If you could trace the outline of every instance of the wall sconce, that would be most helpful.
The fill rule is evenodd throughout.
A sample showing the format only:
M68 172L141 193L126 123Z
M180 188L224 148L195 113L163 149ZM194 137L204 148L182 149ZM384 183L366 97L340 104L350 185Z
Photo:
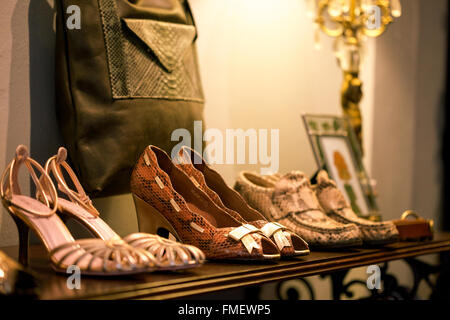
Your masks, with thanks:
M377 37L384 33L388 25L401 15L401 7L400 0L307 0L307 14L315 21L315 47L320 50L320 32L335 38L333 47L334 53L343 72L344 79L341 89L341 105L344 113L350 120L362 151L362 122L359 103L362 98L362 83L359 77L360 62L364 54L364 44L367 37Z

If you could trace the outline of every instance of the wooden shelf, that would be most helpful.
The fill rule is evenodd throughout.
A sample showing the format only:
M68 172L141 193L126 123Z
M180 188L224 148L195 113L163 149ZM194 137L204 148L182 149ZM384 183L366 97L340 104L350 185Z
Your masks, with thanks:
M40 299L168 299L188 297L194 295L234 288L256 285L271 282L321 274L394 260L446 251L450 251L450 233L438 233L432 241L412 242L401 242L378 248L354 248L345 250L312 252L309 256L276 262L266 263L226 263L208 262L203 266L195 269L175 272L160 272L143 275L105 278L93 277L82 277L80 290L71 290L67 288L65 275L56 274L49 266L44 249L40 246L31 246L31 268L37 275L41 282ZM0 248L14 259L17 255L17 247Z

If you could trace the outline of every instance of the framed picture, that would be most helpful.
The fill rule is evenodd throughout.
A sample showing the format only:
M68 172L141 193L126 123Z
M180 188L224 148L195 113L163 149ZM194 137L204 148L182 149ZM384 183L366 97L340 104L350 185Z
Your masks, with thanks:
M360 149L354 133L349 121L346 117L342 117L330 115L319 115L303 114L302 116L304 123L314 154L318 167L326 169L332 179L334 180L355 213L362 217L374 220L379 220L380 216L368 175L364 168Z

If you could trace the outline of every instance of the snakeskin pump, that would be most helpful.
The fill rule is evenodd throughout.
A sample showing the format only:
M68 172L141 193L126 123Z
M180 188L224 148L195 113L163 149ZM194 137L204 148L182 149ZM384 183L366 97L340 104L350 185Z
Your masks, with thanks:
M133 171L131 179L131 188L136 206L140 231L157 234L164 232L169 233L178 240L200 248L205 254L207 259L226 260L271 260L280 258L279 249L259 229L249 224L242 224L216 205L202 190L198 188L190 178L172 162L166 152L154 146L148 146L138 160Z
M192 181L208 195L214 203L225 211L237 220L244 224L248 223L258 228L277 245L282 257L286 257L306 255L310 253L308 245L303 239L283 225L277 222L270 222L259 212L250 207L245 201L240 194L228 186L219 173L208 166L206 162L201 155L189 147L183 146L180 150L177 160L177 166L183 170L190 177Z

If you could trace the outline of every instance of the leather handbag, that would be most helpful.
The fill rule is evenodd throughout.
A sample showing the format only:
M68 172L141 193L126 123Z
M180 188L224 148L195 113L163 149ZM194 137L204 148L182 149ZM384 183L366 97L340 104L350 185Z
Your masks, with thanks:
M171 140L172 132L180 127L186 129L193 135L194 121L203 119L204 100L199 71L195 43L197 32L188 2L184 0L57 0L56 47L56 105L59 124L72 165L86 191L92 196L100 196L125 193L129 191L129 184L132 168L144 148L152 143L169 152L179 142ZM70 27L69 19L79 12L79 28Z

